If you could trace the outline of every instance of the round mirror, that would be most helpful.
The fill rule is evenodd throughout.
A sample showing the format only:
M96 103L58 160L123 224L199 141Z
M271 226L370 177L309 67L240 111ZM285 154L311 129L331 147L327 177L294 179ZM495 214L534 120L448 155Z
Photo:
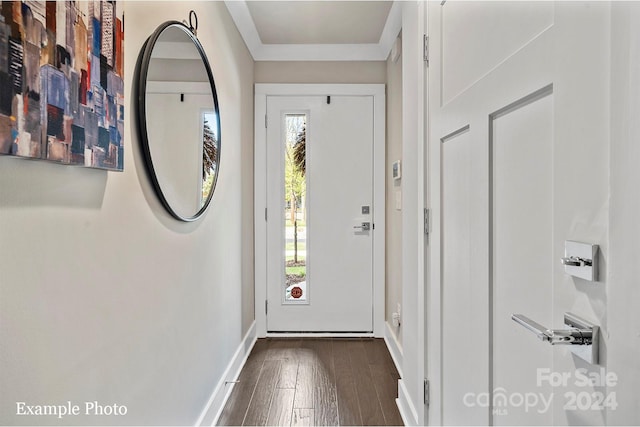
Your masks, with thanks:
M165 207L175 218L184 221L193 221L201 216L209 204L215 188L219 170L221 133L218 103L213 75L205 53L200 43L188 27L178 21L169 21L159 26L142 48L137 67L138 103L138 125L146 166L158 196Z

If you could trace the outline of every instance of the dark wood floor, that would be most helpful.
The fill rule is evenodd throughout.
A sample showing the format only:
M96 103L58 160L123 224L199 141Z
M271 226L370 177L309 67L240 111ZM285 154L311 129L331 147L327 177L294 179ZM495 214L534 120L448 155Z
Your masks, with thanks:
M395 403L399 375L382 339L349 339L345 338L309 339L277 339L269 338L258 340L245 365L217 424L222 425L290 426L311 425L402 425L402 421Z

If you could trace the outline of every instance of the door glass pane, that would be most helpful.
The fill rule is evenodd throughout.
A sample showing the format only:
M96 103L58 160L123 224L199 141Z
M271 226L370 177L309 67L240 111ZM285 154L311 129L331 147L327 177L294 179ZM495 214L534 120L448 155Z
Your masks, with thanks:
M306 114L286 114L285 119L285 186L284 190L285 254L285 268L284 301L291 303L308 303L307 258L306 185Z
M207 200L212 189L218 165L217 160L218 142L218 138L215 112L212 110L203 110L201 116L201 123L203 147L202 189L202 193L199 207Z

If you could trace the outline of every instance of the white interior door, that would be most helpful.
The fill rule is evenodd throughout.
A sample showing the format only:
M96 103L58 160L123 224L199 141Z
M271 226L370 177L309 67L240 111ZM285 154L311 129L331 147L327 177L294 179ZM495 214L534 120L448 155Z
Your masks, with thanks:
M373 197L374 96L267 96L267 297L268 303L267 332L373 332L373 238L374 234ZM303 126L305 134L305 171L301 190L293 190L295 169L289 161L299 142Z
M604 407L596 402L602 387L582 384L577 369L585 369L584 374L599 373L600 366L588 364L571 353L568 346L552 346L511 320L511 314L523 314L548 328L564 329L563 314L570 311L598 325L606 321L601 305L603 284L594 284L567 276L560 264L565 240L578 240L607 246L607 106L608 80L605 61L599 63L592 58L608 58L608 4L587 2L463 2L429 3L430 57L430 195L435 226L431 237L429 285L435 298L430 303L436 330L431 329L430 374L440 400L429 409L431 424L547 425L556 424L604 424ZM575 405L578 396L589 399L588 411ZM567 381L552 381L562 374Z

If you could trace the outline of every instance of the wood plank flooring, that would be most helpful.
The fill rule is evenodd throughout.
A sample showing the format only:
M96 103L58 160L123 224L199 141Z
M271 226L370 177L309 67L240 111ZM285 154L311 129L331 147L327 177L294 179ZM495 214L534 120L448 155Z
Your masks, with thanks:
M292 426L383 425L403 425L396 405L398 373L382 339L356 338L268 338L258 340L245 365L218 421L217 425Z

